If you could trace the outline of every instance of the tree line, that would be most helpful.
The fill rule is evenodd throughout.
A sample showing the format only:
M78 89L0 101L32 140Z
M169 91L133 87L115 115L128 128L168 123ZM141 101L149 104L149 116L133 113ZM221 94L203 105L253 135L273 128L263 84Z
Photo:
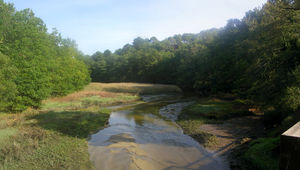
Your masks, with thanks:
M127 44L122 48L112 52L108 50L104 52L97 52L90 56L85 56L78 50L75 42L61 37L57 30L48 33L45 23L29 9L18 11L10 4L0 0L0 111L21 111L29 107L39 107L42 100L52 96L64 95L80 89L90 81L90 77L97 82L138 82L176 84L185 90L192 91L202 96L222 94L232 94L248 103L257 105L267 110L275 110L279 112L290 113L299 111L300 101L300 56L300 23L299 5L298 1L284 0L269 0L263 7L248 11L242 19L230 19L224 28L203 31L197 34L188 34L176 35L160 41L155 37L143 39L139 37L135 39L132 44ZM282 117L282 113L277 116Z
M105 52L97 52L84 59L91 72L92 81L101 82L136 82L159 83L175 84L186 90L193 91L202 96L206 96L220 94L233 94L247 103L256 105L270 112L276 111L279 120L287 113L291 113L299 111L300 101L300 25L300 14L298 1L282 0L270 0L261 7L247 12L242 19L232 19L228 21L226 26L222 28L203 31L197 34L190 34L176 35L160 41L155 37L143 39L139 37L135 39L132 44L127 44L122 48L117 50L113 53L107 49Z
M2 0L0 0L0 111L22 111L29 107L38 108L41 104L42 100L52 96L60 96L80 89L90 81L89 72L84 62L80 59L83 55L77 48L76 43L69 39L65 39L55 30L48 34L46 26L42 20L34 15L34 13L29 9L17 11L12 4L6 3Z

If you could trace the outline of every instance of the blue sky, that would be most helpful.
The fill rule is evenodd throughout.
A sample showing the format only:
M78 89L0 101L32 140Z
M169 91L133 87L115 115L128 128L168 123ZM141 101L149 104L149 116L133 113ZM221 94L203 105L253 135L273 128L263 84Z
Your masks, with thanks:
M51 33L52 28L57 28L63 37L74 39L77 43L80 50L87 54L92 54L97 51L102 51L109 49L113 51L124 46L125 44L130 43L137 37L148 38L155 36L160 40L176 34L189 33L197 33L203 30L215 27L216 28L223 27L230 18L242 18L246 11L250 10L256 7L260 7L268 0L6 0L4 1L14 3L15 7L19 10L27 8L31 8L37 16L43 20Z

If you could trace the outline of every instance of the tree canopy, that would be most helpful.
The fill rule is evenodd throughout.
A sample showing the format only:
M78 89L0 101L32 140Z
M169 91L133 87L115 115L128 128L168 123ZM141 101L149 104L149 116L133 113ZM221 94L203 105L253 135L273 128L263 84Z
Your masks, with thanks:
M84 62L79 59L83 54L77 48L75 42L69 39L63 39L55 29L52 33L48 33L46 26L40 18L36 17L30 9L16 11L12 4L8 4L0 0L0 99L0 111L22 111L28 107L32 107L36 108L40 106L42 100L52 96L64 95L73 91L80 89L90 81L88 70Z
M161 41L154 37L144 39L139 37L133 40L133 44L128 44L114 52L97 52L91 56L89 62L92 80L104 82L129 81L155 83L165 83L178 84L182 89L193 91L201 95L213 95L221 93L230 93L234 94L240 98L254 102L258 105L266 108L291 109L295 110L299 109L299 89L300 37L300 11L296 10L299 6L298 1L269 0L263 7L248 11L242 19L232 19L228 21L226 26L222 28L203 31L197 34L186 34L173 36Z

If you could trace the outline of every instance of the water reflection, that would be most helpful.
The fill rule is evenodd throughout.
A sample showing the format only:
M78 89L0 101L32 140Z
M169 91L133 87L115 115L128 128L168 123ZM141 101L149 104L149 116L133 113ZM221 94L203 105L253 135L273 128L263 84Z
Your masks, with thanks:
M141 106L137 105L130 109L112 112L109 121L109 127L106 128L91 136L89 143L89 149L90 157L96 168L97 169L183 169L229 169L227 163L220 158L214 157L189 136L183 134L181 129L172 119L177 111L187 104L186 102L182 103L175 103L164 106L163 107L161 102L154 103L151 103L150 108L145 109L145 112L141 112ZM167 115L166 119L162 118Z

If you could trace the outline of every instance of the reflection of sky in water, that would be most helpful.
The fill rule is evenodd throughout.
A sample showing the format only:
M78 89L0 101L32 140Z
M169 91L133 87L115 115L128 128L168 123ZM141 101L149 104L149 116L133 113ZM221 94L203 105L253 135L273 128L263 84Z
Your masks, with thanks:
M186 147L187 146L192 146L198 149L200 148L199 144L190 137L182 133L182 129L175 123L171 121L164 120L157 116L150 113L143 113L135 114L133 110L124 110L122 111L116 111L111 113L109 121L109 127L106 128L91 136L91 140L89 142L90 145L99 145L103 146L111 144L108 139L112 136L124 133L128 134L134 138L137 143L152 143L166 145L170 145ZM168 109L160 109L160 113L164 116L164 110L170 114L170 110L179 111L187 103L177 104L171 104L164 107Z
M109 127L106 128L91 136L89 143L89 148L96 147L104 149L109 150L109 146L119 141L122 142L130 142L138 145L147 153L149 157L154 157L151 154L162 152L167 152L171 155L176 154L184 160L191 156L191 151L197 153L202 157L205 155L209 155L209 153L192 138L182 133L182 129L172 120L165 120L158 116L150 113L136 113L132 110L125 110L121 111L116 111L111 113L109 121ZM172 113L173 110L178 112L186 103L181 103L171 104L166 106L160 109L160 114L164 116L164 111L166 111L165 115L173 114ZM90 156L92 160L97 158L93 158L94 153ZM115 139L113 143L109 140L112 138ZM149 145L153 146L150 148L144 147ZM105 154L113 154L109 152ZM132 155L128 152L128 156ZM132 141L131 138L135 138ZM190 160L185 160L188 162ZM109 155L113 157L113 155Z

